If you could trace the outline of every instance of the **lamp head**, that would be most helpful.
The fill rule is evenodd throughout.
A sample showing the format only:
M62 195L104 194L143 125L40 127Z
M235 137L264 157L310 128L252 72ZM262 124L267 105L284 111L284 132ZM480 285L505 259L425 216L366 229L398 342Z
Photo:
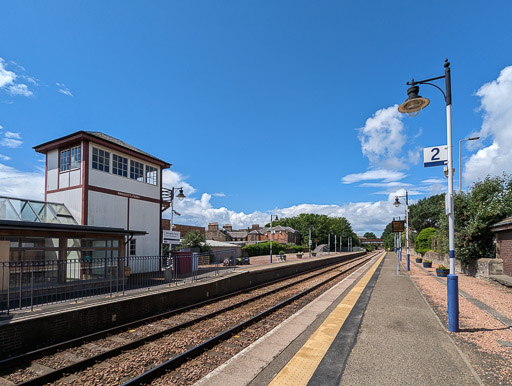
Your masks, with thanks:
M186 197L183 192L183 188L180 188L179 192L177 196L177 197L180 201L184 201L182 200Z
M430 102L429 99L422 97L418 95L419 90L419 86L414 85L414 79L412 82L413 85L407 90L408 99L401 104L398 109L399 112L404 113L411 117L414 117L418 115L422 109L428 106Z
M279 219L277 215L275 215L274 218L275 221L278 221Z
M392 204L396 207L400 206L401 203L400 202L398 197L396 197L395 200L396 201Z

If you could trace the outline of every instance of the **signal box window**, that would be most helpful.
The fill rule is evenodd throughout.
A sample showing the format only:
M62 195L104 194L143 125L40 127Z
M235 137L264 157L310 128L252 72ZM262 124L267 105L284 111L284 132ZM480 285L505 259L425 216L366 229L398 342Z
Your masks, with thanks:
M109 172L110 160L110 153L101 149L93 148L92 164L92 168L98 170L102 171Z

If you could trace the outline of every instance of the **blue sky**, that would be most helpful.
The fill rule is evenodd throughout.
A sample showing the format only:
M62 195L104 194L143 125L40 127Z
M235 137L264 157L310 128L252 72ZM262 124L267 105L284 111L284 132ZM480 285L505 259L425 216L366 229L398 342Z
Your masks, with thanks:
M419 2L401 1L150 1L8 1L2 4L0 71L0 194L30 198L44 197L44 161L31 147L78 130L100 131L123 140L174 165L164 176L165 186L184 186L188 197L175 208L184 215L175 222L205 226L210 221L233 224L235 228L268 221L270 212L286 217L308 212L347 217L359 235L371 230L379 235L393 216L403 215L403 209L391 206L394 196L409 191L412 201L447 190L442 167L423 168L422 148L446 144L446 117L443 97L434 87L422 86L420 93L432 102L417 118L404 117L395 110L406 97L406 81L443 75L445 57L452 63L454 160L458 169L458 140L477 134L483 137L462 147L464 186L486 176L512 172L512 60L507 43L512 40L512 2L440 1ZM458 170L453 184L458 187Z

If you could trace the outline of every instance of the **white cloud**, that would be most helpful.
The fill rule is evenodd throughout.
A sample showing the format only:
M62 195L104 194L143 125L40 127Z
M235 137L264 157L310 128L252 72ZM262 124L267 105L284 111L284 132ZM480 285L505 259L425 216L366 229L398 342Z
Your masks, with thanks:
M427 179L422 181L421 180L422 184L445 184L447 180L433 178L429 178L431 179Z
M24 142L22 141L21 140L21 136L17 133L6 131L4 135L4 138L0 140L0 145L3 146L11 148L16 148L20 146Z
M405 143L407 138L403 130L402 114L397 111L398 105L388 107L378 110L372 117L367 119L365 126L359 129L359 139L361 143L363 155L369 159L371 166L389 169L403 169L407 168L407 164L400 157L401 150Z
M16 133L8 131L5 133L5 137L8 138L21 139L21 137L19 133Z
M400 180L406 177L404 173L391 170L379 169L371 170L361 173L350 174L343 177L341 181L345 184L348 184L361 181L370 180L382 180L385 182L390 182Z
M399 182L391 182L383 183L385 182L381 183L364 183L359 185L359 187L386 187L390 188L397 187L408 187L413 185L409 183Z
M0 154L0 160L5 161L7 161L11 159L10 157Z
M45 182L44 171L36 172L23 172L9 166L0 163L0 181L3 181L0 185L0 195L12 197L29 199L44 200L44 186Z
M18 75L14 72L7 69L5 60L2 58L0 58L0 89L4 89L6 91L11 95L31 96L34 94L28 88L26 84L16 82ZM22 66L17 65L21 70Z
M184 188L184 193L187 197L195 192L197 190L185 181L186 178L179 173L169 169L165 169L163 172L163 187L170 189L174 187L175 188Z
M73 97L73 95L68 87L65 86L65 84L57 83L55 84L59 87L58 91L63 94L69 96Z
M223 193L221 192L219 193L213 193L212 196L219 197L225 197L227 196Z
M15 73L6 69L5 66L5 62L1 57L0 59L0 88L1 88L12 85L17 77Z
M497 79L485 84L475 94L481 98L481 111L483 111L483 119L481 130L476 135L482 137L482 140L488 139L492 139L492 144L479 150L477 153L471 156L464 166L463 181L466 185L477 180L482 180L488 175L500 175L504 173L512 173L512 105L509 103L512 98L512 66L508 66L502 70ZM477 146L477 144L472 144L472 146Z
M28 97L33 95L32 91L28 89L27 85L23 84L15 84L13 85L8 87L7 89L10 94L15 95L19 95Z

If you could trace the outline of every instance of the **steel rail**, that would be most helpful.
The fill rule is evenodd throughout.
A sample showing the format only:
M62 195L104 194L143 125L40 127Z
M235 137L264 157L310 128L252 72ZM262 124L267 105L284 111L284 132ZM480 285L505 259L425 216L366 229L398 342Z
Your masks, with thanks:
M354 262L359 258L354 258L350 260L335 264L337 266L319 270L323 271L310 276L244 300L237 303L198 317L147 336L122 345L115 348L93 356L67 366L60 368L48 373L21 383L18 385L39 385L55 381L61 378L65 375L81 371L97 363L118 355L125 351L137 348L145 344L200 322L214 317L218 315L270 295L319 276ZM292 278L290 276L280 280L276 280L271 283L256 286L250 290L258 289L262 287ZM181 312L191 311L191 309L198 308L196 304L196 306ZM298 276L305 273L311 273L313 270L293 276ZM233 297L233 293L222 297ZM247 292L245 289L236 295ZM174 314L179 314L178 310L174 310ZM206 301L204 305L212 302ZM225 299L215 299L219 301Z
M272 285L288 279L303 275L323 269L327 268L339 262L318 268L314 268L268 282L243 289L186 306L175 309L134 321L72 339L49 346L40 348L29 352L0 360L0 370L18 365L22 362L36 359L46 355L50 355L62 350L78 346L82 344L96 340L131 329L138 327L142 325L166 318L198 308L242 294ZM350 262L358 257L351 259L350 258L342 262Z
M368 258L343 271L336 275L317 284L312 287L293 296L241 323L196 346L181 354L173 358L129 381L124 383L123 386L131 386L147 384L170 371L176 369L181 365L203 353L214 346L253 324L283 307L295 301L344 274L350 270L359 266L366 262Z

